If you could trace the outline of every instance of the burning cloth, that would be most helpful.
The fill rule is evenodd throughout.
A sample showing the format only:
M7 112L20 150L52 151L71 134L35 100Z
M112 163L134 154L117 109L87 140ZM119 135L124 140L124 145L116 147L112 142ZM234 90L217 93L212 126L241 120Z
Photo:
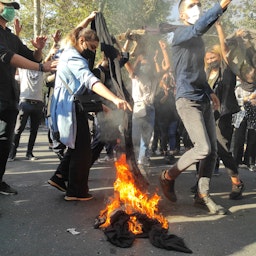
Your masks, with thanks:
M168 250L174 250L189 253L193 252L188 248L186 246L182 238L177 237L176 235L168 234L168 222L165 217L158 212L158 203L161 197L156 194L149 198L148 194L142 192L140 189L136 188L135 182L126 160L124 153L115 164L117 172L116 176L116 180L114 183L114 196L104 210L101 211L99 216L96 218L94 228L103 228L105 234L111 243L119 247L126 248L131 246L136 238L149 238L150 241L154 246Z

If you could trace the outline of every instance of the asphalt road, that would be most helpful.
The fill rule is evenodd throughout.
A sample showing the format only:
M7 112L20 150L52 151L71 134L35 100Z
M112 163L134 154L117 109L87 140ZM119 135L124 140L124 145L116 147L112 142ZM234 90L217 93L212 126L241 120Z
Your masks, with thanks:
M184 253L155 248L147 239L137 239L130 248L125 249L116 247L108 242L102 230L92 228L95 218L105 206L109 198L113 193L113 184L115 177L115 169L113 165L108 163L95 164L91 170L89 184L94 199L87 202L65 202L63 193L48 185L47 181L51 176L59 162L55 154L48 149L47 137L45 129L40 129L34 151L39 160L31 161L25 160L26 144L28 137L28 131L23 133L17 155L17 159L13 162L8 163L4 180L18 190L18 195L12 196L0 195L0 256L95 256L99 255L108 256L116 255L121 256L143 256L188 255ZM193 255L200 256L224 256L228 255L247 256L254 256L256 252L256 173L251 172L244 168L240 168L240 175L246 186L243 200L229 201L228 196L231 189L230 181L224 169L220 169L221 175L212 179L212 185L211 194L216 201L229 209L230 214L225 216L217 216L208 214L205 210L193 206L193 197L190 192L190 187L194 185L195 179L194 166L178 177L176 184L178 199L177 203L171 203L163 197L159 205L160 212L169 220L169 233L174 234L184 239L185 244L193 251ZM152 166L147 169L148 178L150 182L150 189L152 193L156 191L162 196L162 192L158 190L158 178L162 169L166 167L163 159L154 157L152 161ZM72 234L66 230L74 228L79 234Z

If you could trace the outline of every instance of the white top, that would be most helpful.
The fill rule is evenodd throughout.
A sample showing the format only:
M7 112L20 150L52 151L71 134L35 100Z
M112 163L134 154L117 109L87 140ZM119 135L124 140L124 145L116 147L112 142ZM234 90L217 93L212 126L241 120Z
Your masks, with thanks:
M150 87L153 87L151 82L150 85L145 85L135 76L136 77L132 78L132 97L134 101L134 102L138 102L142 101L147 105L152 105L153 103L154 96L155 92L155 89Z
M43 93L44 77L44 73L40 71L37 71L25 69L20 69L19 67L20 87L20 100L25 99L38 100L43 101Z

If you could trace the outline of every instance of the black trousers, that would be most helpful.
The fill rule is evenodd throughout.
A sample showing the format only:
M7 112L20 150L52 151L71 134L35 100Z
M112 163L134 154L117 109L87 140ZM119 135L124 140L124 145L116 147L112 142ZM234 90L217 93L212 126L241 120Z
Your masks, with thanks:
M236 162L237 166L243 163L244 151L244 144L246 143L247 125L247 120L248 119L244 118L239 127L234 129L233 138L233 146L232 150L234 158ZM246 160L245 158L244 160Z
M226 115L222 116L216 121L216 132L217 138L218 156L222 161L230 176L237 176L238 174L238 170L236 162L230 151L230 147L232 136L233 130L232 121L232 117L231 113Z
M17 113L18 113L17 106L16 108L17 103L8 101L0 100L0 183L2 180L2 178L5 172L6 166L7 161L10 149L11 141L15 125Z
M75 145L75 149L68 148L68 149L60 163L56 171L56 175L57 173L61 174L64 179L68 181L67 196L83 197L87 194L89 190L88 183L89 172L91 164L91 160L92 156L90 144L91 138L89 130L87 113L80 111L78 107L76 107L77 128L77 132Z
M27 147L27 153L32 153L35 142L37 135L39 126L41 122L43 114L42 110L43 110L44 103L40 101L25 101L20 103L19 108L19 112L17 118L15 127L13 140L11 149L14 156L16 153L16 149L18 148L20 140L21 135L25 128L28 119L30 116L30 132L29 139Z

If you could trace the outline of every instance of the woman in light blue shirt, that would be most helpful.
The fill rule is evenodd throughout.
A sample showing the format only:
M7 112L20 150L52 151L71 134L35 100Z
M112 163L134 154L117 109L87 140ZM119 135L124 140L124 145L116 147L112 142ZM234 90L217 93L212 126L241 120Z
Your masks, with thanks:
M89 170L91 161L90 136L87 118L87 112L82 110L74 99L74 94L84 94L94 92L111 101L120 109L127 110L132 108L126 101L119 98L106 88L92 73L89 67L92 59L95 57L96 48L98 48L99 40L94 30L78 27L71 32L67 38L68 45L60 57L56 75L56 80L54 93L51 107L52 127L55 134L59 134L60 141L68 147L68 149L54 175L47 183L61 190L66 192L65 200L89 200L93 196L89 194L88 181ZM64 185L66 180L68 181L68 186Z

